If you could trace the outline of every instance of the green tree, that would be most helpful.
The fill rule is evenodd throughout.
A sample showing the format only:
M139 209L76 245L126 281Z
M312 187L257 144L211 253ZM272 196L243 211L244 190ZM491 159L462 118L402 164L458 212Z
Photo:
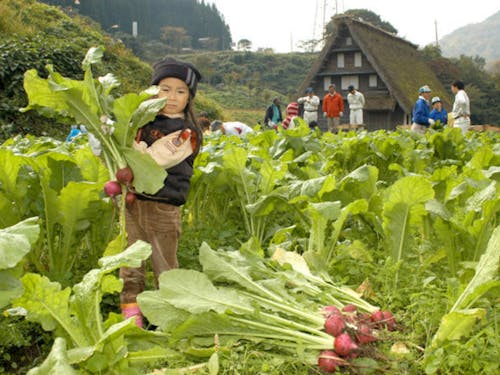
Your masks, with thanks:
M397 29L393 25L386 21L383 21L379 15L367 9L349 9L341 15L349 16L358 19L371 24L384 30L390 33L397 34ZM325 27L325 32L324 37L327 38L333 33L333 24L331 20Z
M160 39L168 45L175 49L176 53L180 53L181 49L184 47L190 47L190 38L186 30L181 27L165 26L161 28L162 33Z

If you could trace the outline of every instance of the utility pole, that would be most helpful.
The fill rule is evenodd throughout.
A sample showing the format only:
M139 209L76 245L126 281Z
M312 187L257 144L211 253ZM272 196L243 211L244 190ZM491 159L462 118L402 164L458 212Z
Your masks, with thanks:
M435 39L436 47L439 48L439 44L438 31L438 27L437 18L435 21Z
M316 37L316 32L318 16L318 9L319 7L318 0L316 0L315 11L314 19L313 30L313 41Z

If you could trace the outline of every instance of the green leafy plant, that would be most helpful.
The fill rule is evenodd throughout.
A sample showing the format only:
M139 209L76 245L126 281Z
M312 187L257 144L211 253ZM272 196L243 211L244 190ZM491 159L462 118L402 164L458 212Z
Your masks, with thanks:
M65 371L77 373L77 369L87 373L105 372L111 374L139 374L138 366L157 361L164 361L176 354L165 348L168 339L164 335L138 329L132 319L124 320L115 314L110 314L107 319L103 316L100 305L104 295L121 291L122 284L113 274L115 270L121 267L138 267L142 261L150 256L151 246L139 240L120 254L101 258L99 262L100 268L92 270L85 275L82 281L71 288L62 289L60 284L37 274L27 273L21 279L24 290L23 295L12 302L15 309L9 310L9 314L25 314L27 320L39 323L45 330L54 332L56 337L51 353L42 365L31 370L29 374L43 374L49 371Z
M20 222L13 226L4 229L0 229L0 308L7 306L11 300L21 295L23 291L22 285L19 281L19 276L21 272L19 265L26 254L31 250L31 246L38 240L39 230L38 218L34 217Z
M157 89L151 89L138 94L127 94L118 98L112 96L111 91L119 85L118 80L110 73L96 80L93 76L92 65L100 62L103 55L103 48L90 48L82 63L85 78L81 81L66 78L55 72L50 65L46 67L49 73L47 80L40 78L36 70L30 70L25 73L24 87L30 103L23 111L36 109L49 115L67 117L80 124L84 124L102 146L102 155L110 174L110 180L117 180L123 184L120 207L120 233L117 239L117 249L124 248L126 235L124 227L127 190L131 188L133 179L133 192L155 194L162 186L167 173L150 157L132 148L132 144L138 129L153 119L165 103L165 99L150 99L157 93Z

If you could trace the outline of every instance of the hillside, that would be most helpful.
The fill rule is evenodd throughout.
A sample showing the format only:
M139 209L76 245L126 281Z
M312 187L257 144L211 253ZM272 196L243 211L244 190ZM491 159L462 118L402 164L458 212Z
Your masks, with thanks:
M243 85L254 91L256 95L263 96L265 89L273 90L291 98L296 97L298 88L317 56L315 53L296 53L276 54L270 53L248 52L222 51L218 52L201 53L178 56L182 59L191 60L204 74L204 82L214 86L221 85ZM272 97L266 97L266 103Z
M148 87L151 74L151 66L140 60L120 42L107 36L95 21L72 14L68 14L57 8L32 0L8 0L0 2L0 76L0 140L5 139L15 134L49 135L58 138L65 137L69 127L63 118L57 122L46 118L34 111L22 113L18 109L27 105L27 99L23 87L24 72L35 68L42 77L47 74L45 67L48 63L53 65L55 70L64 76L75 79L82 79L83 74L81 63L88 49L95 46L105 46L105 52L102 65L98 66L95 72L96 76L113 73L122 85L116 89L115 96L130 92L139 92ZM197 109L212 112L218 115L219 109L209 100L199 95Z
M478 55L484 58L490 63L500 59L500 11L499 11L482 22L474 24L470 24L456 30L450 34L446 35L439 41L443 55L449 57L458 57L463 54L470 56Z

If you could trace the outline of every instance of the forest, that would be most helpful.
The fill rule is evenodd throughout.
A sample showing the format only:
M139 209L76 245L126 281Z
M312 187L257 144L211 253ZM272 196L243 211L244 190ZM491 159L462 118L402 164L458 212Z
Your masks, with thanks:
M87 16L98 22L106 32L117 34L127 34L132 35L132 23L137 21L137 35L147 39L162 40L182 48L226 50L231 48L232 41L229 27L225 22L222 15L214 4L207 4L203 1L195 0L84 0L77 2L70 0L44 0L45 3L58 6L75 11L82 15Z

